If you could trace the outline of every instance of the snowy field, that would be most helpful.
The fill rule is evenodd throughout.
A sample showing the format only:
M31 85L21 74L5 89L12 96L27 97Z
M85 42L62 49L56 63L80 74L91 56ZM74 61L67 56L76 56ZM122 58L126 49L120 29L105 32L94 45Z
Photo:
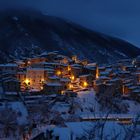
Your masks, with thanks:
M96 97L95 92L92 88L90 91L84 91L78 92L78 97L76 98L76 102L77 102L81 105L83 109L83 113L81 113L82 115L87 114L85 115L91 114L91 110L89 109L93 108L93 114L104 115L107 113L105 112L100 111L100 105L97 100ZM123 100L122 102L126 104L127 104L128 108L128 113L125 115L129 114L128 115L132 116L132 115L136 116L136 115L140 114L140 103L137 102L132 100ZM115 114L114 112L113 115Z
M77 102L82 106L84 114L85 113L90 113L90 108L92 108L95 114L96 113L100 113L99 108L99 104L96 99L95 93L93 89L89 90L91 91L84 91L78 92L78 97L76 98L76 102Z
M88 136L90 130L91 130L95 133L96 137L95 139L93 137L93 140L99 140L98 138L100 137L100 132L99 134L100 129L96 128L97 124L96 122L68 122L70 123L66 123L66 127L60 127L52 125L51 126L47 126L44 130L48 129L49 130L53 130L54 137L55 136L59 136L60 140L77 140L77 138L79 138L83 136ZM130 125L128 126L123 126L117 123L112 121L113 122L106 122L103 129L103 139L106 138L108 139L106 140L113 140L114 137L114 139L115 140L123 140L127 137L130 137L129 134L126 133L126 131L132 129L134 127ZM139 140L139 138L135 140ZM115 139L116 136L117 139ZM91 138L90 140L92 140Z
M135 114L140 114L140 103L139 103L135 101L131 101L133 100L129 101L131 100L124 100L123 102L129 105L129 109L128 107L129 111L128 113L130 114L134 114L137 115Z
M32 133L32 137L33 137L42 132L46 132L47 129L52 129L53 131L53 135L55 136L59 136L61 140L71 140L72 137L74 139L72 140L77 140L75 139L82 136L86 136L88 131L89 132L92 128L96 135L97 136L99 132L98 133L99 128L95 129L95 125L97 128L99 121L91 121L90 118L102 118L102 119L106 117L106 112L104 112L100 111L100 105L97 100L96 97L95 92L92 88L91 90L83 91L78 92L76 98L74 98L74 102L78 107L75 108L75 110L74 114L69 114L70 104L71 106L72 100L68 102L63 101L63 102L56 101L51 108L51 110L55 112L59 112L64 119L64 126L54 125L42 125L38 127L37 128L37 132ZM122 117L123 118L132 118L137 115L140 111L140 104L134 101L128 100L123 100L122 102L126 104L127 104L129 112L125 114L120 114L114 113L107 116L109 118L117 118L112 121L106 120L103 131L103 136L108 138L108 140L111 140L111 138L116 136L117 134L117 140L122 140L126 135L127 130L129 127L129 130L133 129L134 125L133 124L125 125L120 124L118 120L117 119ZM20 125L29 122L27 121L28 113L26 107L20 102L15 102L9 102L8 105L10 107L18 112L20 111L22 115L18 118L18 122ZM69 116L77 116L81 118L85 118L88 120L79 120L66 121ZM140 127L139 130L140 132Z

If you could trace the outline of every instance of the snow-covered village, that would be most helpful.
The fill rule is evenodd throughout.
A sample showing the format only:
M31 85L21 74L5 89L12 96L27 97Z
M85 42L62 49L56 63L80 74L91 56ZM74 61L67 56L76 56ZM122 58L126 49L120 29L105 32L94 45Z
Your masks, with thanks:
M140 0L62 0L0 0L0 140L140 140Z
M31 58L26 58L18 60L14 60L8 63L0 64L0 140L93 140L91 139L100 140L131 140L133 139L140 140L140 56L133 59L125 59L119 60L115 63L111 64L107 64L91 63L86 60L81 60L75 55L70 57L63 55L57 51L52 52L45 52L39 55L37 55Z

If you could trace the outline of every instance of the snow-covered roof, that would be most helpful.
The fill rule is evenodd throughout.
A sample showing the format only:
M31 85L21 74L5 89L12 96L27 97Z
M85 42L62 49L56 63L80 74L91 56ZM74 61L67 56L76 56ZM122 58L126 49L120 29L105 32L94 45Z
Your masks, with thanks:
M110 72L114 69L110 68L107 68L106 71L108 72Z
M5 82L18 82L19 84L19 80L15 79L9 79L4 81Z
M96 66L85 66L85 68L92 70L96 70Z
M49 65L62 65L60 63L56 62L43 62L40 64Z
M97 114L93 113L95 114L83 114L79 116L83 119L93 119L104 118L108 118L108 119L112 118L116 119L119 118L117 119L121 118L119 119L124 118L135 118L135 115L131 114L108 114L108 116L105 112L105 114L101 113L103 114L99 114L95 113Z
M74 66L71 68L77 69L81 69L81 67Z
M3 88L4 87L0 86L0 94L1 94L5 93L3 92Z
M17 64L25 64L25 61L24 63L21 59L20 61L16 61Z
M83 75L78 76L80 77L87 77L92 75L90 74L87 74Z
M102 66L98 67L98 69L106 69L106 67L105 66Z
M129 89L136 89L138 87L136 86L130 86Z
M26 71L20 71L18 72L16 73L18 74L26 74Z
M109 73L109 71L103 71L105 72L100 72L100 75L108 75Z
M51 51L53 52L48 52L48 55L53 55L51 54L56 55L60 52L58 51Z
M15 78L11 77L5 77L1 79L3 80L1 81L6 82L18 82L20 81Z
M124 85L130 87L133 86L133 83L128 83Z
M112 86L114 84L110 83L106 83L105 85L108 86Z
M136 89L132 91L135 93L140 93L140 89Z
M105 76L99 76L99 79L111 79L109 77Z
M49 71L53 71L55 70L50 68L46 68L44 70Z
M135 66L128 64L126 64L125 67L133 68Z
M50 79L61 79L57 76L56 75L52 76L47 77Z
M30 67L28 68L27 69L27 70L40 71L44 71L44 68L36 68Z
M95 66L96 68L97 63L88 63L87 66Z
M5 64L0 64L0 67L18 67L18 65L14 63L9 63Z
M6 95L17 95L17 92L5 92Z
M73 64L70 66L75 67L81 67L81 65L79 64Z
M115 79L111 79L110 82L114 82L120 80L119 78L113 78Z
M121 71L118 73L123 74L130 74L130 72L128 71Z
M70 82L70 79L66 78L61 78L60 81L63 82Z
M140 75L140 72L136 72L133 74L137 75Z
M53 87L58 86L62 86L62 84L58 82L49 82L45 84L48 86L55 86Z
M48 54L46 51L42 53L38 56L47 56Z

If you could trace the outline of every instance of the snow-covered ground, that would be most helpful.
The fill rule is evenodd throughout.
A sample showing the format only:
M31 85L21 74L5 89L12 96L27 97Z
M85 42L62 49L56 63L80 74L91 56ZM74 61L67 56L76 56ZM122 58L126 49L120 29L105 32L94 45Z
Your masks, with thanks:
M100 111L100 105L97 100L96 97L95 92L92 88L91 90L83 91L78 92L76 98L74 98L73 103L77 105L76 106L74 114L69 114L69 111L72 101L73 100L69 100L69 102L60 102L56 100L51 108L52 113L53 112L59 112L64 119L66 121L64 122L65 126L57 126L53 125L53 126L43 125L38 127L38 132L36 132L31 136L35 136L38 134L42 132L46 132L47 129L51 129L54 130L53 135L61 137L60 138L60 140L70 140L72 136L74 140L76 140L76 137L81 137L79 136L85 135L86 131L91 129L92 127L93 129L96 124L97 126L98 121L85 120L83 119L82 121L78 120L72 120L72 122L66 122L67 118L71 115L81 117L87 117L94 118L98 117L103 118L107 116L105 116L105 112ZM116 118L117 119L111 120L107 120L104 127L104 136L108 136L108 140L110 137L109 135L114 136L117 134L119 135L117 140L121 140L124 136L126 134L125 131L128 127L132 128L134 124L127 125L123 125L123 126L119 124L117 118L122 117L123 118L132 118L137 115L136 114L140 113L140 104L134 101L128 100L122 100L122 102L128 105L128 113L124 114L118 114L116 113L110 114L106 117ZM19 124L23 124L27 122L28 113L26 108L23 103L19 102L9 102L8 104L12 109L22 113L22 115L18 120Z
M96 127L95 129L95 126L99 125L95 122L88 122L84 121L86 122L68 122L65 127L61 127L53 125L52 125L42 128L42 130L53 130L53 136L59 136L60 140L71 140L71 137L74 140L76 140L76 138L80 138L82 136L87 136L89 131L92 130L94 131L96 138L94 139L97 139L99 134L100 137L100 135L99 131L101 131ZM117 140L123 140L125 136L127 136L125 131L129 128L132 129L133 126L129 125L127 126L123 126L119 124L118 123L113 121L108 121L110 122L106 122L103 129L103 140L106 137L110 140L114 137L116 136Z
M82 114L90 114L92 113L90 109L93 108L93 114L104 115L106 114L106 112L100 111L100 105L97 100L95 93L96 92L92 89L88 91L84 91L78 92L78 97L76 98L76 102L78 102L82 107L84 109ZM120 102L127 104L128 108L128 113L126 114L131 115L137 116L135 115L140 114L140 103L137 102L132 100L121 100ZM115 114L114 112L113 115Z
M57 111L60 113L67 113L69 109L69 104L58 102L52 107L52 110Z
M14 111L22 113L21 114L21 116L18 116L17 120L19 125L27 124L28 120L27 122L28 113L27 109L23 103L19 101L16 101L12 102L8 102L4 103L2 107L0 108L3 109L7 106L7 107L12 109Z
M129 108L128 107L129 112L127 113L132 114L136 114L134 115L140 114L140 103L137 102L132 100L124 100L123 102L127 104L128 104Z
M74 136L74 140L75 140L76 137L80 137L86 135L86 131L91 130L89 129L93 129L96 124L95 122L71 122L73 123L68 123L66 124L68 127L72 132ZM120 133L118 132L124 133L124 131L122 127L118 124L115 122L107 122L106 124L105 122L104 131L104 135L111 135L115 132L116 133ZM122 135L120 135L120 138L122 138ZM65 139L61 139L59 140L63 140Z
M18 124L23 125L21 124L26 124L27 122L28 113L26 108L24 104L21 102L11 102L10 104L9 102L9 106L14 110L17 112L21 112L22 115L16 119L18 119Z
M88 91L84 91L78 92L78 97L76 98L76 102L78 102L81 106L83 109L83 113L91 113L90 110L90 108L92 108L94 112L94 113L98 113L99 114L100 113L99 108L99 104L96 99L95 93L96 92L92 89Z

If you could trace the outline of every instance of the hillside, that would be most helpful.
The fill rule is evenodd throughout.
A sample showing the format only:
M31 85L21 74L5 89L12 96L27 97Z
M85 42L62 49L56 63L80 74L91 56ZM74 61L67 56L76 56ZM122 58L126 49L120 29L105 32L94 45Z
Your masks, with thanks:
M101 63L110 63L123 58L130 58L135 57L140 54L140 49L129 43L122 40L99 33L95 31L90 30L68 21L59 18L41 14L40 12L34 11L28 11L24 12L15 10L15 11L0 12L0 61L3 62L9 61L13 59L19 59L25 57L30 57L43 52L44 51L58 51L63 54L70 56L71 55L76 55L82 59L87 59L90 61L95 61Z

